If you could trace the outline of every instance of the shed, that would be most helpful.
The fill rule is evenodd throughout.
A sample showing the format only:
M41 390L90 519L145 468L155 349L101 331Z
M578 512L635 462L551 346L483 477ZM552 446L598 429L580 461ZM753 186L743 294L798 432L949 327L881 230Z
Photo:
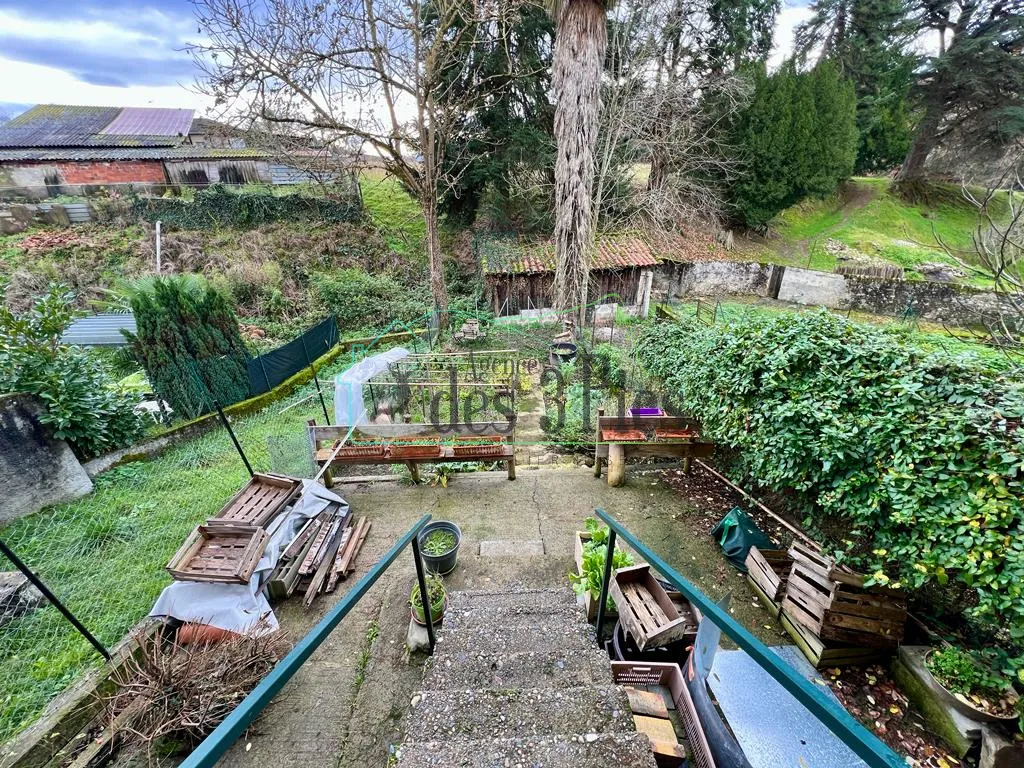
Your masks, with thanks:
M477 245L477 256L486 283L489 302L496 316L514 315L525 309L542 309L552 307L555 264L555 247L553 242L527 242L511 239L489 239ZM644 304L658 260L645 238L637 233L603 235L598 237L590 267L589 297L592 303Z

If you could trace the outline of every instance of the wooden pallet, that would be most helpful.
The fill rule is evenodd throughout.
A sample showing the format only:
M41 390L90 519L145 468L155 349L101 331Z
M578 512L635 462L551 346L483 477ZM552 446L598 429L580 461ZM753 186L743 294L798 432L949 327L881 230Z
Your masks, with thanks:
M657 581L647 564L617 570L609 588L619 612L619 619L640 650L652 647L659 647L696 635L698 620L693 614L680 614L663 587Z
M882 587L864 587L864 576L837 568L833 561L817 553L809 553L795 544L789 551L794 560L783 600L783 609L791 619L807 628L823 641L835 641L851 646L884 648L896 646L902 641L907 614L906 598L902 593Z
M222 523L241 524L264 527L298 495L301 489L301 480L281 475L256 473L245 486L232 497L216 516L208 521L208 525L218 525Z
M785 588L793 562L792 558L783 550L760 550L756 547L751 547L745 562L748 570L748 576L769 598L773 602L778 602L782 600Z
M199 525L193 532L165 568L175 580L188 581L247 584L252 576L269 539L269 534L261 528L249 525L222 524L214 526Z

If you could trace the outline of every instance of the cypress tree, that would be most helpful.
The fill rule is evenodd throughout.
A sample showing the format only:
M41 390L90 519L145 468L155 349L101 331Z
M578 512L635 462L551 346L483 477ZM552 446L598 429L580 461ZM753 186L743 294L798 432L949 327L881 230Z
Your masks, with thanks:
M207 283L194 293L183 281L173 278L162 278L154 281L151 288L138 291L131 299L138 331L135 335L127 334L133 350L146 371L154 390L179 414L193 418L212 409L214 399L226 405L244 399L249 389L247 366L248 356L234 313L221 293Z

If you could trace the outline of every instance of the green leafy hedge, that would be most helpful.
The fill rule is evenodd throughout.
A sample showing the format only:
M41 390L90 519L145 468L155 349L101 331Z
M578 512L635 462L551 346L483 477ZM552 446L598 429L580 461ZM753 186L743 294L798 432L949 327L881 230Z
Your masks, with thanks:
M921 349L906 332L850 322L824 311L747 317L730 324L708 327L695 323L663 324L646 328L637 347L640 361L686 409L702 421L707 438L738 450L749 478L773 490L796 489L808 503L813 522L827 516L843 519L850 534L839 546L877 582L914 587L956 579L977 591L976 617L1008 626L1017 640L1024 639L1024 508L1022 501L1024 430L1018 428L1024 407L1022 381L971 355L956 356Z
M276 195L269 191L234 191L225 186L216 185L197 191L192 202L176 198L135 198L132 203L133 214L152 223L157 220L186 229L199 230L223 227L252 228L283 219L338 223L359 221L364 213L357 194L340 197L312 197L296 194Z

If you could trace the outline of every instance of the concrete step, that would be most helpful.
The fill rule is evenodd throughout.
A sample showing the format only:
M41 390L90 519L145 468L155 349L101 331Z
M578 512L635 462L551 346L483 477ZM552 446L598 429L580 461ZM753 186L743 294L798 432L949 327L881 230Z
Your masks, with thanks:
M602 734L588 733L577 736L528 737L519 739L500 739L439 741L422 743L407 743L402 747L398 765L402 768L535 768L539 766L546 768L656 768L647 737L636 733L620 733Z
M463 628L486 627L493 630L525 626L543 626L555 624L572 625L585 622L585 618L578 604L540 605L535 606L512 603L508 605L500 606L468 604L454 605L450 603L444 617L444 628Z
M467 627L445 626L438 633L435 654L439 659L450 659L454 662L460 662L485 652L494 657L502 657L518 653L549 653L555 651L570 653L590 651L598 648L593 627L581 622L568 623L560 620L554 620L549 622L539 621L525 624L505 626L491 625Z
M603 652L596 650L587 651L556 649L546 653L516 653L505 656L494 655L487 647L462 659L454 659L448 655L435 655L431 660L423 684L424 689L433 691L466 689L507 688L573 687L612 684L609 659Z
M448 691L424 691L417 694L405 741L406 745L459 738L484 740L565 734L628 732L633 730L628 701L622 689L614 686L567 688L495 689Z
M570 606L575 604L575 596L571 589L567 587L555 589L502 590L468 590L452 592L449 596L449 607L457 609L469 608L480 609L518 607L540 609L561 606Z

